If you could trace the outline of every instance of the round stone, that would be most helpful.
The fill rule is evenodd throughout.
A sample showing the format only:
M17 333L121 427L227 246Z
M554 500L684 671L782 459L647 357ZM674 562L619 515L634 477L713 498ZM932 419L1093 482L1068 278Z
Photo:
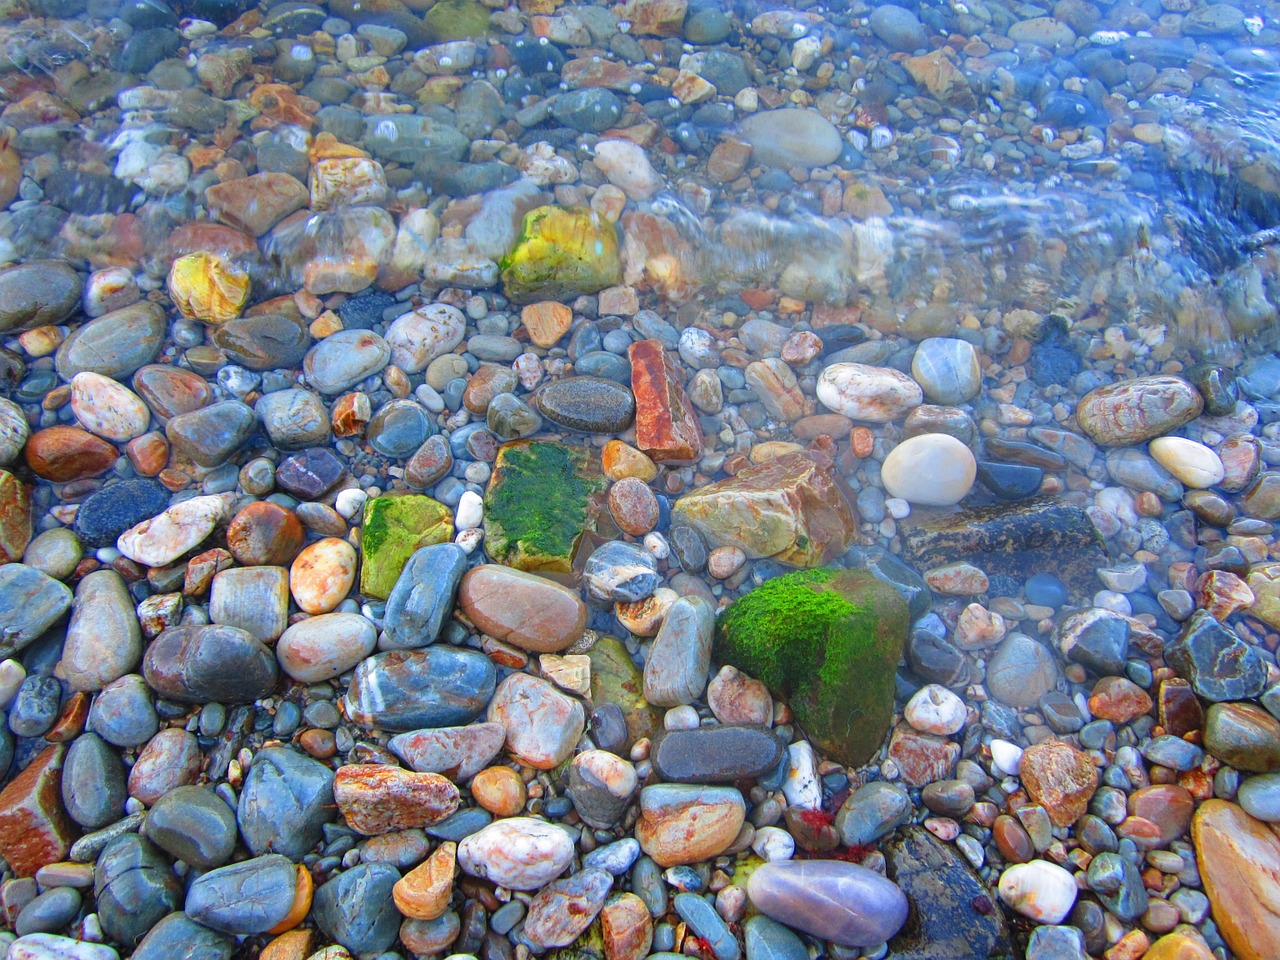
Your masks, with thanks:
M916 730L946 736L959 732L966 723L967 711L963 701L954 693L942 686L930 683L915 693L904 710L903 718Z
M998 892L1002 901L1013 910L1043 924L1058 924L1064 920L1075 904L1077 889L1073 875L1066 869L1044 860L1033 860L1027 863L1010 865L1001 875L998 885Z
M844 946L868 946L885 942L900 930L907 920L908 902L901 889L878 873L856 864L831 859L766 863L751 874L747 887L751 902L760 912L774 920L823 940L829 940Z
M313 615L332 612L348 595L355 581L358 560L355 548L346 540L335 537L326 537L304 547L291 564L289 582L292 595L300 610Z
M977 472L976 460L968 447L957 439L944 434L924 434L903 441L889 453L882 466L881 475L885 489L890 495L918 505L944 506L958 504L973 486Z
M816 110L788 108L754 113L739 124L738 134L753 146L752 161L781 168L825 166L840 157L844 145L838 129Z
M1160 436L1198 417L1203 408L1203 400L1199 392L1187 381L1170 375L1135 378L1095 389L1081 399L1076 410L1076 417L1082 430L1096 443L1106 446L1127 446Z
M495 822L462 840L457 848L457 861L463 872L513 890L538 890L561 874L574 857L574 843L566 831L546 821L524 817L514 817Z
M919 384L928 400L935 404L956 405L972 400L981 389L982 379L977 352L968 341L949 338L927 338L918 345L912 361L912 375Z
M373 653L377 640L377 631L372 622L357 613L324 613L299 621L286 629L276 644L276 654L281 670L290 677L304 683L318 683L342 675Z
M819 401L829 409L856 421L886 423L901 419L922 403L923 393L919 384L908 376L894 369L847 362L831 364L823 370L816 385L816 394Z
M149 810L143 833L155 844L173 857L198 868L206 869L220 866L230 860L238 837L234 810L209 788L198 786L181 786L167 793Z

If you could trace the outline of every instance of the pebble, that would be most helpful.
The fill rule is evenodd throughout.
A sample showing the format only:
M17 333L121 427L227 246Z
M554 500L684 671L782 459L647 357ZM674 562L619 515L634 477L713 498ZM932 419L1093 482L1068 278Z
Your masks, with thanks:
M967 710L962 700L944 687L936 684L930 684L920 689L908 702L903 715L905 720L918 730L943 736L955 734L962 729L967 719Z
M539 891L530 902L523 929L524 935L534 947L541 948L569 946L594 921L612 887L613 877L605 871L597 868L586 868L562 880L552 882Z
M331 613L350 593L356 579L357 551L346 540L335 537L326 537L305 546L294 558L289 568L289 588L294 601L305 614L318 615Z
M736 789L729 787L659 784L643 788L640 797L641 820L636 824L635 835L646 855L663 867L694 863L718 855L728 848L737 836L745 820L746 809L742 796Z
M206 786L180 786L161 797L148 813L143 832L146 837L171 856L196 868L207 869L221 866L231 859L238 837L235 812Z
M1195 419L1203 410L1203 399L1197 390L1187 381L1171 375L1133 378L1095 389L1081 398L1076 410L1076 416L1081 428L1093 442L1105 446L1126 446L1159 437Z
M816 388L816 396L827 408L852 420L873 423L886 423L902 419L923 402L923 393L919 384L905 374L893 369L846 362L832 364L824 369L819 377Z
M166 566L201 543L226 516L227 504L221 496L200 496L183 501L168 508L161 513L126 530L118 537L117 546L121 553L137 563L151 567Z
M319 929L329 937L356 954L376 955L388 949L395 943L402 918L393 903L392 892L400 877L399 871L388 863L365 863L344 871L318 888L313 899L313 915Z
M457 787L445 777L435 773L408 772L387 764L348 764L338 768L333 785L335 800L343 817L352 829L366 836L380 835L400 830L432 826L453 814L458 808L460 800Z
M359 330L342 330L322 340L308 352L303 362L303 369L308 385L323 394L332 396L350 388L383 369L391 361L392 349L387 341L372 332Z
M911 375L920 386L926 398L933 403L953 406L967 402L977 396L981 388L982 378L977 354L972 345L964 340L945 338L926 338L920 342L912 358Z
M559 692L548 682L520 672L506 678L499 684L490 701L486 718L488 722L502 724L506 730L506 747L519 761L541 769L553 769L570 755L585 729L585 713L581 702Z
M454 726L468 723L483 711L492 698L496 683L496 671L492 662L481 654L471 651L430 647L422 650L398 651L371 656L358 664L344 699L346 716L354 723L395 732L404 732L426 728Z
M73 598L69 588L32 567L19 563L0 564L0 654L10 656L26 647L45 633L71 606Z
M515 817L497 821L463 839L458 845L457 854L458 864L463 872L513 890L539 890L562 873L573 859L574 846L569 834L559 827L541 820L525 817Z
M635 417L636 399L628 388L608 379L588 376L576 376L546 383L533 394L532 404L543 417L564 429L595 434L617 434L630 426Z
M234 626L212 625L188 625L166 629L148 647L143 660L143 674L149 686L163 697L187 703L244 703L266 696L275 688L277 677L276 658L268 648L247 631Z
M455 544L446 543L427 546L416 551L404 566L388 598L384 618L384 627L389 643L402 648L422 647L435 642L452 610L466 566L465 553Z
M652 595L659 583L656 558L641 546L623 541L610 541L593 552L587 560L582 573L583 583L592 599L634 603Z
M882 782L872 782L864 785L853 792L840 808L835 819L835 826L841 837L841 842L847 846L861 846L872 845L906 821L912 813L913 805L907 793L899 785Z
M293 860L301 860L321 839L324 825L336 817L333 789L334 772L318 761L286 748L270 747L257 752L241 790L236 812L237 825L250 851L259 856L277 852Z
M398 734L388 742L388 748L412 768L420 772L445 773L457 781L466 782L486 767L505 743L506 729L499 723L481 722L462 727L444 727Z
M698 597L681 597L671 606L651 647L644 669L644 696L652 704L659 706L674 706L692 702L703 694L709 673L714 626L714 614L709 604Z
M1164 436L1152 440L1149 446L1150 455L1180 482L1191 488L1208 488L1217 485L1224 479L1225 471L1221 460L1213 450L1203 444L1180 437Z
M869 946L887 941L902 928L907 918L908 902L898 887L878 874L856 864L834 861L809 860L766 863L751 874L747 887L752 904L766 916L816 937L846 946Z
M141 399L130 390L114 380L88 371L76 374L71 383L71 409L79 424L90 432L106 440L122 444L146 432L151 414Z
M1012 909L1038 922L1046 924L1060 924L1067 916L1076 902L1077 888L1071 873L1059 866L1044 860L1037 859L1029 862L1011 865L1001 873L998 886L999 898Z
M680 730L670 729L653 741L649 758L655 770L664 781L675 783L730 783L745 779L756 779L775 769L782 758L783 746L766 726L720 724Z
M783 168L824 166L835 161L843 150L839 131L816 110L787 108L753 114L738 125L738 134L753 146L752 157L755 162Z
M496 564L487 564L472 568L462 577L458 593L458 603L462 611L477 628L495 638L533 652L550 653L562 650L581 637L586 624L587 609L575 592L542 577Z
M59 676L68 683L72 690L97 691L135 669L142 658L142 634L125 581L113 570L98 570L86 575L77 586L60 662L57 669Z
M377 631L371 622L359 614L338 612L319 615L302 620L287 628L280 636L275 649L280 668L289 677L304 683L318 683L343 675L373 653L377 643Z
M971 491L977 475L977 463L968 447L956 439L945 434L923 434L903 441L890 452L882 465L881 478L887 493L917 505L946 506L958 503Z

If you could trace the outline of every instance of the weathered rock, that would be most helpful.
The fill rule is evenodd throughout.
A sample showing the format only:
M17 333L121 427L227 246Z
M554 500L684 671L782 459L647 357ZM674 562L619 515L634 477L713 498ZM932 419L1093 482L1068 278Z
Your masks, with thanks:
M909 376L891 368L870 366L857 363L835 363L822 370L815 390L818 398L826 407L855 421L886 423L901 419L924 401L920 385Z
M787 697L798 721L818 747L843 763L863 763L879 747L892 718L894 677L907 632L907 605L896 590L865 571L822 569L772 579L731 605L721 618L717 638L719 655L726 661L763 681L776 695Z
M12 473L0 470L0 563L8 564L21 559L31 539L32 531L30 497L27 489Z
M220 496L201 496L177 503L158 515L127 530L118 537L116 546L129 559L145 566L163 567L171 563L201 543L226 516L228 503Z
M234 567L220 572L213 577L209 606L210 619L213 623L240 628L262 643L272 643L283 633L288 624L289 591L287 569L277 566Z
M497 821L462 840L457 849L458 863L463 872L513 890L538 890L557 877L573 861L574 845L568 833L554 825L534 818L516 817Z
M1216 758L1241 770L1259 773L1270 773L1280 771L1280 722L1267 711L1250 703L1213 703L1207 712L1203 738L1204 748Z
M83 284L80 275L67 263L56 260L34 260L8 267L0 272L0 332L15 331L39 326L60 324L70 317L79 304Z
M349 764L339 768L334 780L334 797L342 814L351 828L367 836L378 835L400 830L430 826L449 816L457 810L459 803L458 789L449 780L439 774L410 772L385 764Z
M573 943L596 918L613 884L613 876L600 868L587 868L563 880L553 882L540 890L530 903L523 930L530 942L538 947L566 947Z
M598 829L609 829L616 825L629 805L638 783L635 769L629 762L607 751L598 749L585 751L574 757L569 769L569 796L579 816L589 825Z
M35 641L57 622L72 604L72 593L66 585L29 566L19 563L0 564L0 656L11 656Z
M699 596L681 597L673 603L662 623L645 663L643 690L646 701L661 706L672 706L691 703L703 695L709 674L715 624L712 606Z
M461 610L476 627L486 634L526 650L543 653L559 652L581 638L587 619L587 610L577 593L557 583L529 573L495 564L476 566L463 575L458 600Z
M702 454L703 438L697 417L682 384L680 368L668 358L660 340L648 339L631 344L627 351L631 366L631 384L636 406L635 413L636 447L656 462L691 463Z
M392 892L397 909L407 918L422 920L434 920L447 910L453 889L454 874L456 867L456 843L444 842L426 860L399 880L395 885Z
M250 851L259 856L274 852L294 860L301 860L322 838L323 825L337 817L333 791L334 773L322 763L287 747L273 747L258 751L242 788L237 809L238 826Z
M746 888L752 904L770 918L818 938L847 946L864 946L884 942L898 932L907 920L909 902L897 886L877 873L859 865L841 861L808 860L766 863L752 873Z
M413 769L420 772L442 773L456 782L466 782L486 767L504 745L507 729L498 723L481 722L466 726L421 730L398 734L390 739L387 747Z
M1152 376L1136 378L1097 388L1081 398L1076 410L1076 416L1081 428L1095 443L1105 446L1121 446L1139 443L1162 435L1196 418L1203 410L1203 400L1199 392L1187 381L1171 376Z
M97 570L85 576L77 587L58 673L74 690L97 691L135 668L142 657L142 635L132 600L123 579L113 570Z
M42 751L0 793L0 854L18 877L31 877L43 866L65 859L77 831L68 817L61 800L61 779L66 747L54 743Z
M1236 805L1219 799L1210 799L1200 806L1192 822L1192 833L1197 861L1213 911L1213 916L1226 943L1240 960L1266 960L1280 954L1280 921L1270 899L1276 874L1280 874L1280 839L1263 823L1252 818Z
M229 934L246 935L266 932L284 920L293 906L298 881L295 866L287 857L277 854L268 854L212 870L197 878L187 891L185 910L189 917L209 927Z
M736 546L750 558L768 557L792 565L806 567L816 566L841 556L847 549L857 527L852 493L837 472L815 454L796 451L767 462L742 469L734 477L714 482L681 498L672 509L672 523L694 527L715 546Z
M1216 702L1256 697L1266 685L1266 667L1256 653L1225 624L1219 622L1205 609L1195 611L1187 621L1177 639L1165 652L1165 659L1170 666L1191 683L1192 689L1204 699Z
M357 667L345 698L346 713L353 723L395 732L453 726L470 722L482 711L492 698L496 682L496 671L492 662L479 652L429 647L421 650L396 651L367 658Z
M163 855L151 842L136 834L126 833L110 842L99 857L95 866L94 891L98 915L105 933L113 940L132 946L136 945L153 925L178 907L182 896L181 884Z
M522 762L540 769L553 769L570 755L585 729L585 713L581 702L561 693L547 681L522 673L514 673L499 684L489 704L487 721L502 724L506 730L506 744L508 751Z
M599 466L584 448L554 443L520 440L501 446L484 498L485 550L495 562L524 571L570 573L579 540L597 514L604 483Z
M635 835L645 853L663 867L694 863L719 855L733 843L745 820L745 804L739 791L729 787L662 784L643 788L640 798L641 819L635 825Z
M1054 824L1061 827L1069 826L1085 813L1098 784L1098 773L1088 755L1067 743L1058 741L1047 741L1029 747L1023 752L1020 773L1024 785L1033 801L1044 806Z
M268 695L275 687L277 676L276 659L270 650L246 631L231 626L211 625L184 625L164 630L149 646L143 659L143 674L149 686L163 697L187 703L244 703Z
M398 496L370 498L365 504L361 548L362 561L360 587L364 595L381 599L389 597L401 573L413 554L424 547L453 539L452 511L429 497L417 495Z
M143 301L96 318L73 332L58 348L55 364L57 371L64 380L70 381L78 373L90 371L122 382L141 367L152 362L159 352L167 331L167 319L161 305L147 301Z

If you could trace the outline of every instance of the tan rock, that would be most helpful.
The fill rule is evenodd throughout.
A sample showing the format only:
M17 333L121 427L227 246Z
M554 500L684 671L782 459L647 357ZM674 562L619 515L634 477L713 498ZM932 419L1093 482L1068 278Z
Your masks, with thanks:
M540 347L547 348L553 347L568 331L572 321L572 310L564 304L554 301L541 301L524 306L521 313L521 319L533 343Z
M96 373L86 371L74 375L71 384L71 408L78 421L86 430L104 439L118 443L128 441L145 433L150 419L150 413L145 404L135 393L116 381Z
M1280 840L1266 824L1251 817L1235 804L1211 798L1197 810L1192 822L1192 834L1197 860L1215 920L1226 943L1240 960L1273 960L1280 955L1280 909L1275 901L1280 874Z
M454 876L456 869L456 843L444 842L427 859L403 877L393 886L392 895L397 908L405 917L421 920L432 920L442 915L448 908L453 889Z
M642 900L635 893L625 892L604 906L600 913L604 952L607 960L641 960L648 955L652 943L653 933L652 919Z
M464 614L477 628L490 636L529 651L550 653L562 650L581 637L586 621L586 606L575 592L551 580L493 563L471 568L464 576L459 587L458 602Z
M1063 827L1071 825L1085 813L1098 784L1098 773L1089 756L1069 744L1058 741L1047 741L1029 747L1023 752L1020 770L1022 781L1033 801L1044 806L1054 824Z
M635 835L645 853L663 867L694 863L719 855L733 843L745 820L745 804L740 793L731 787L705 787L662 784L643 788L640 800L641 818L635 825Z
M299 608L310 615L332 612L349 594L354 583L358 564L356 549L342 538L328 537L307 545L297 556L290 567L289 580L290 591Z
M1186 932L1176 931L1166 935L1155 941L1143 956L1143 960L1212 960L1213 955L1203 941L1195 938Z

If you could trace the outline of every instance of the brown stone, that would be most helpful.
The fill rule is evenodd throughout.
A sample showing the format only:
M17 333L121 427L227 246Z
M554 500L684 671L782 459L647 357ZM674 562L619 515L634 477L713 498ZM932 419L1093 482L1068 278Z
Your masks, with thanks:
M710 178L721 183L728 183L738 179L744 173L753 149L750 144L730 136L720 141L713 150L707 165L707 173Z
M635 433L637 447L657 462L689 463L696 460L702 453L703 438L696 414L682 385L679 367L669 360L659 340L644 340L632 344L628 352L632 367L631 383L636 403Z
M672 522L695 526L713 546L737 546L750 558L768 557L791 565L809 567L828 562L844 554L857 531L857 519L851 505L854 497L843 479L824 456L800 450L741 470L733 477L715 482L679 499L672 511Z
M614 9L618 17L631 23L631 32L635 35L662 37L676 37L680 35L688 5L688 0L628 0Z
M160 731L150 739L140 752L137 760L130 769L128 780L128 794L149 807L175 788L197 783L204 759L195 736L181 727L170 727Z
M1124 724L1149 712L1154 702L1147 693L1127 678L1112 676L1101 678L1094 688L1088 702L1090 713L1096 718L1107 720L1117 724Z
M76 834L75 828L64 810L61 800L61 771L66 747L52 744L44 750L0 792L0 854L18 877L31 877L42 867L65 859Z
M24 485L11 473L0 469L0 564L20 561L32 537L32 523L29 494Z
M1204 719L1203 708L1187 680L1176 677L1163 680L1159 686L1157 719L1159 724L1165 728L1166 733L1175 736L1182 737L1189 733L1202 730Z
M541 301L524 306L521 313L521 319L533 343L540 347L551 348L567 333L572 322L572 310L564 304L554 301Z
M1211 798L1198 808L1192 823L1192 834L1199 868L1215 919L1223 938L1239 960L1273 960L1280 955L1280 913L1275 904L1276 887L1280 880L1280 840L1266 824L1251 817L1236 804Z
M916 731L901 723L893 732L887 754L898 766L902 782L909 786L920 787L939 780L950 779L961 752L960 745L942 737Z
M1132 816L1146 819L1157 827L1162 845L1166 845L1184 836L1189 828L1196 801L1188 790L1175 784L1158 784L1135 790L1128 799L1128 811Z
M99 476L113 466L119 455L114 445L79 428L59 425L38 431L29 438L25 451L26 464L41 478L57 483L62 483Z
M268 172L212 185L207 188L205 195L206 205L213 216L231 226L255 237L262 235L287 216L307 205L310 197L306 185L287 173ZM255 89L255 96L268 97L272 94L266 87L288 89L279 85L264 85Z
M521 777L513 768L505 766L494 766L480 771L472 780L470 787L473 797L480 806L499 817L508 817L517 815L524 807L527 797L527 790Z
M1054 824L1063 827L1071 825L1085 813L1098 784L1098 773L1089 756L1067 743L1051 740L1027 748L1022 755L1020 774L1023 784L1033 801L1044 806Z
M405 829L426 827L445 819L457 810L460 801L457 787L446 778L436 773L417 773L382 764L352 764L339 768L334 781L334 798L350 828L364 835L377 835Z
M212 402L213 392L209 382L194 372L163 364L151 364L142 367L135 372L131 381L134 390L148 406L156 419L162 423L173 417L199 409Z
M184 256L205 252L233 261L256 257L259 252L255 241L243 232L221 224L195 221L178 226L169 236L166 245L166 256L171 260Z
M168 442L164 435L158 432L149 432L130 441L126 446L126 454L137 472L142 476L155 477L164 469L168 462L170 449Z
M459 587L458 602L463 613L480 630L493 637L532 652L551 653L563 650L581 637L586 624L587 613L585 605L576 592L542 577L496 564L487 564L470 569L464 576Z
M422 920L432 920L442 915L448 908L452 894L456 864L456 843L444 842L427 859L395 883L392 893L397 909L407 918Z
M655 494L643 480L635 477L628 477L615 482L610 488L608 494L608 504L611 515L623 532L635 537L642 537L657 526L660 516L660 508Z
M663 867L694 863L717 856L730 846L745 822L745 806L741 793L731 788L664 785L645 787L640 798L641 819L635 824L635 836L645 853Z
M247 506L234 517L227 529L227 547L237 561L244 566L288 566L303 548L305 533L301 523L294 512L269 501L255 501Z
M604 906L600 913L603 947L606 960L641 960L649 954L653 936L652 919L643 901L635 893L625 892Z
M277 936L264 947L259 955L259 960L304 960L312 954L314 943L314 932L309 929L295 929Z

